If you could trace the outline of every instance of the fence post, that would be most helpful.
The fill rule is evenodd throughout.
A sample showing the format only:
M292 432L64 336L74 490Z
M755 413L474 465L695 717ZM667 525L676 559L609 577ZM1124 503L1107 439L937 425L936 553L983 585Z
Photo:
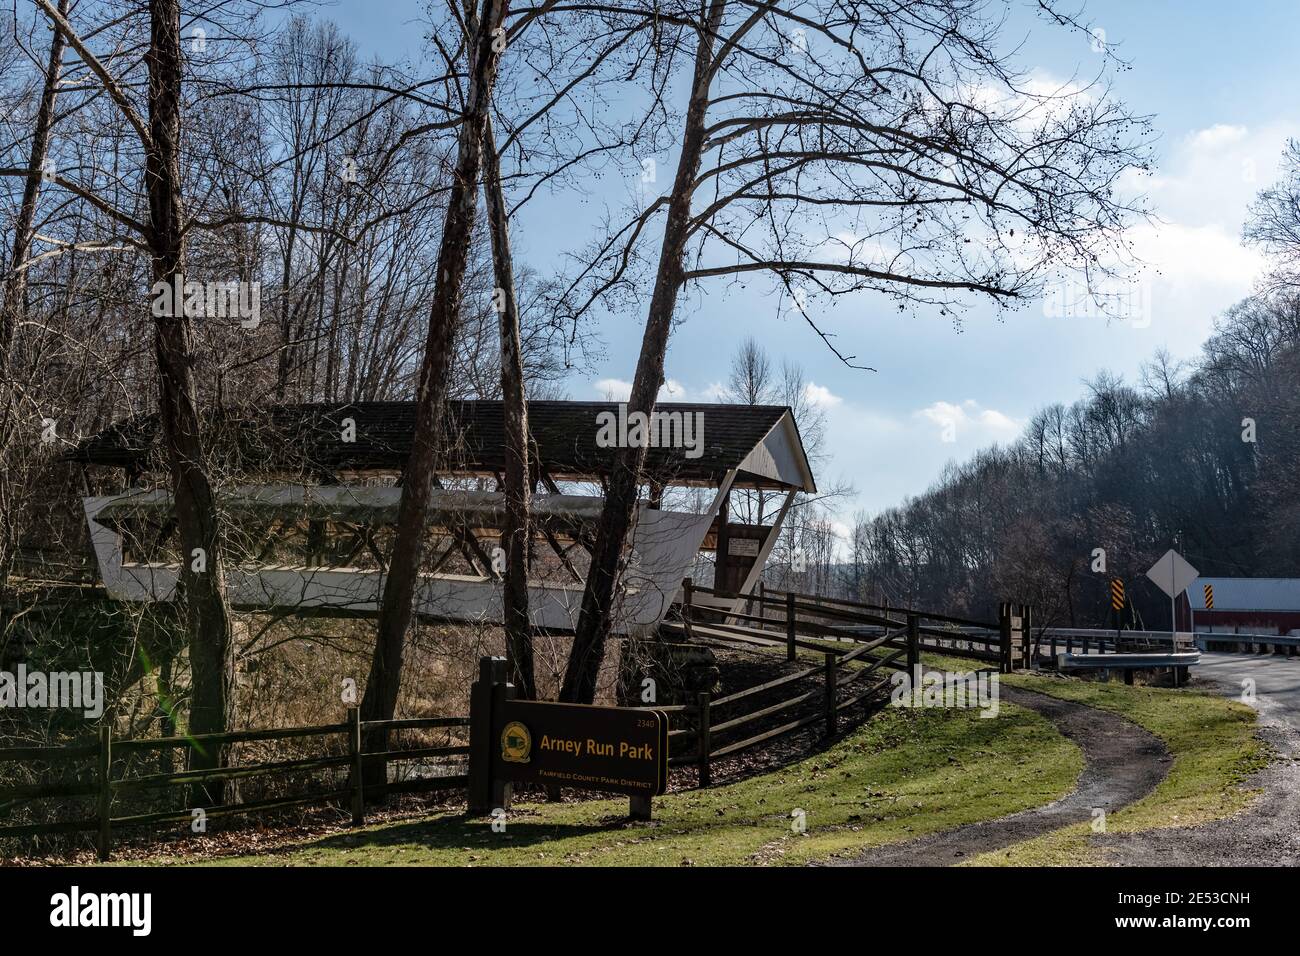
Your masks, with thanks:
M765 586L763 581L760 577L758 584L758 614L759 622L758 626L760 630L763 628L763 621L765 617Z
M693 612L693 579L685 576L682 581L682 601L680 611L684 630L688 640L695 638L691 628Z
M364 780L360 715L358 706L348 706L347 711L348 739L349 753L352 759L353 792L352 797L352 825L357 826L364 824Z
M907 617L907 668L908 680L917 682L917 669L920 665L919 624L919 616L910 613Z
M97 802L98 825L97 848L98 859L102 862L106 862L110 859L111 847L111 816L112 794L111 767L112 753L112 730L111 721L107 720L100 727L100 747L98 757L98 772L99 788Z
M1012 636L1012 667L1013 671L1018 666L1026 666L1027 662L1023 656L1024 652L1023 639L1023 605L1014 602L1011 606Z
M492 773L492 731L494 704L497 686L505 684L505 658L483 656L480 660L479 678L471 685L470 700L470 744L467 805L469 814L487 815L495 808L496 798L504 795L501 789L493 786Z
M697 693L697 707L699 720L698 729L698 757L697 761L698 769L698 787L702 788L710 786L711 780L710 751L711 751L710 731L711 716L710 712L711 696L708 692Z
M796 660L796 623L795 594L787 591L786 614L787 661L792 662Z
M999 604L999 631L1001 664L1000 669L1002 673L1007 674L1012 673L1012 646L1011 605L1008 601Z
M1022 608L1022 625L1024 630L1026 665L1037 668L1040 655L1039 650L1039 643L1034 639L1033 630L1032 606L1026 603Z
M836 655L828 652L824 657L826 729L827 736L834 736L837 730L836 689Z

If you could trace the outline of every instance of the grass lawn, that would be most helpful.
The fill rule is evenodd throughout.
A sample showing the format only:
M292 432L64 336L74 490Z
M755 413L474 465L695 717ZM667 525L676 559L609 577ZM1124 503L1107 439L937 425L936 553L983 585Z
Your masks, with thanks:
M852 854L874 845L901 840L1047 803L1072 790L1083 763L1080 752L1041 716L1004 704L999 719L980 719L978 710L959 711L886 709L827 750L772 773L702 791L682 792L655 799L654 823L626 823L627 798L567 804L516 804L502 833L493 833L489 821L450 814L360 829L349 834L315 840L277 853L210 860L218 865L704 865L787 864ZM797 834L792 828L795 811L802 810L807 830Z
M1165 827L1191 826L1232 815L1245 807L1256 793L1240 786L1247 776L1267 761L1266 747L1254 737L1255 712L1243 704L1202 692L1096 683L1022 674L1002 678L1008 685L1022 687L1120 714L1159 736L1174 757L1167 776L1148 797L1108 815L1105 825L1109 833L1134 832ZM1103 849L1093 844L1091 824L1085 823L1062 829L1012 847L975 857L963 865L1103 865L1106 861Z

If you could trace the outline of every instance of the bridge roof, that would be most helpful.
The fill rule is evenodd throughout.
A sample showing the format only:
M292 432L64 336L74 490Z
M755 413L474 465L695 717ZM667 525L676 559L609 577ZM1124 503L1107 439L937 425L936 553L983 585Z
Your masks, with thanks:
M1204 585L1213 585L1215 611L1300 611L1300 578L1248 578L1200 577L1188 587L1187 592L1192 610L1205 610Z
M343 473L396 473L404 466L412 445L415 407L412 401L282 405L224 410L211 421L210 443L222 460L244 475L302 473L335 477ZM690 416L702 425L702 434L690 433L689 447L650 447L647 457L647 475L666 484L715 484L735 468L738 486L815 491L815 482L790 408L783 406L689 403L657 404L656 414ZM554 480L598 480L610 475L619 449L599 440L602 421L619 421L620 404L609 402L530 401L529 426L543 467ZM504 420L501 401L469 400L448 402L448 430L456 439L444 474L497 474L504 470ZM68 460L141 472L162 466L157 414L128 418L81 442L65 456ZM355 424L355 441L344 441L342 437L348 418Z

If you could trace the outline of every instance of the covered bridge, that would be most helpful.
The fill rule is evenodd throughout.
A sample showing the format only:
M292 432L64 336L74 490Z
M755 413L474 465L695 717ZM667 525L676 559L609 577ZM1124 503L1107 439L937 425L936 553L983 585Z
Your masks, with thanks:
M643 496L628 553L626 587L615 613L615 633L644 633L658 625L700 551L714 555L716 587L741 595L755 587L795 493L815 491L815 482L789 407L675 403L658 405L653 421L640 424L618 403L538 401L529 403L534 522L530 559L530 610L537 628L564 633L575 625L606 484L622 445L649 444ZM413 402L365 402L226 409L211 420L207 445L229 536L228 587L235 607L335 614L373 614L377 609L388 544L397 514L401 473L413 443ZM426 620L500 624L502 551L497 550L503 515L504 419L499 401L448 402L445 427L447 449L434 492L424 572L417 590L416 611ZM84 499L91 539L104 585L111 598L129 601L169 601L177 586L180 562L156 415L130 418L80 443L67 457L72 461L119 470L121 491ZM749 523L733 521L730 503L735 492L776 500Z

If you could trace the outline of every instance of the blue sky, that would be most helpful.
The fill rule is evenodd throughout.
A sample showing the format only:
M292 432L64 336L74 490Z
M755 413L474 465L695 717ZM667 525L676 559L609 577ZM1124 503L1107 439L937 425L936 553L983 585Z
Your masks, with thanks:
M1136 113L1151 114L1159 137L1157 168L1144 187L1160 223L1139 227L1131 237L1149 267L1143 289L1146 317L1133 323L1057 316L1045 302L1002 316L980 303L967 313L960 330L939 314L898 315L876 300L845 301L816 319L835 335L837 346L878 370L866 373L840 366L799 317L777 316L777 302L755 290L735 293L720 283L682 300L666 368L679 400L705 400L727 375L728 341L752 333L777 357L800 361L825 405L832 458L821 477L851 480L858 494L841 508L841 521L858 509L876 511L926 489L949 460L966 458L979 447L1011 439L1036 408L1081 397L1084 380L1107 368L1135 382L1140 364L1162 346L1179 358L1195 357L1217 314L1249 292L1262 260L1238 242L1245 210L1257 191L1273 181L1287 137L1300 137L1300 100L1294 40L1300 33L1300 3L1288 0L1226 4L1201 0L1092 0L1087 16L1133 67L1115 77L1115 90ZM412 0L344 0L321 6L319 15L335 19L366 53L388 58L421 52L421 4ZM1048 29L1030 17L1013 19L1016 37L1026 36L1021 65L1048 78L1092 77L1099 57L1085 36ZM599 329L605 355L595 370L568 383L571 398L600 398L612 382L631 380L645 315L638 313L604 319ZM516 257L544 272L558 248L580 245L571 232L573 196L555 196L538 203L515 227ZM660 157L659 167L671 169L676 157Z

